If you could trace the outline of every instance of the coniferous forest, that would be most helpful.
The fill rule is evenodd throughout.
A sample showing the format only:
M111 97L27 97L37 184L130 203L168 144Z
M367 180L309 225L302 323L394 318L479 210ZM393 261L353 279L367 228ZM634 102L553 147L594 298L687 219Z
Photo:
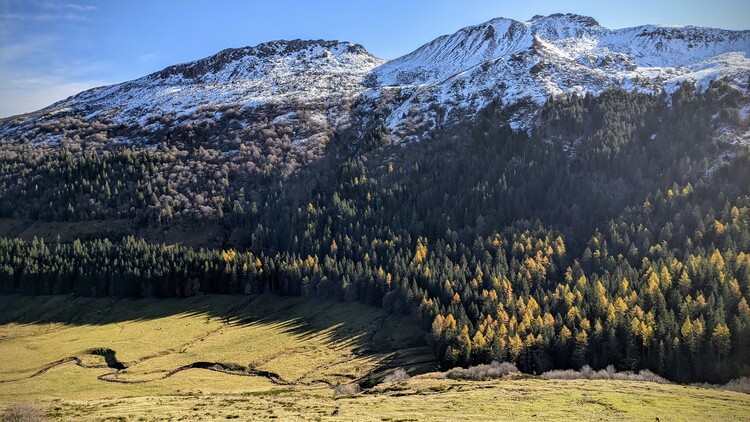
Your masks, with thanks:
M738 92L716 82L703 91L686 84L669 97L614 90L595 96L549 98L530 133L510 130L502 104L492 104L473 119L448 126L433 138L405 145L393 145L383 125L362 137L336 132L320 158L284 177L269 169L250 176L197 136L185 141L179 150L163 145L150 148L122 147L106 151L60 148L59 154L38 154L30 147L3 150L0 159L0 214L6 218L74 222L127 218L140 228L213 223L226 233L219 248L148 242L134 235L89 237L75 240L0 238L0 292L5 293L127 297L185 297L201 293L252 294L265 292L363 302L418 319L441 364L449 367L508 360L529 373L589 365L596 370L611 365L623 370L649 369L676 382L726 382L750 371L750 150L715 141L718 128L749 124L737 116ZM281 143L263 152L262 157L286 156L294 147Z

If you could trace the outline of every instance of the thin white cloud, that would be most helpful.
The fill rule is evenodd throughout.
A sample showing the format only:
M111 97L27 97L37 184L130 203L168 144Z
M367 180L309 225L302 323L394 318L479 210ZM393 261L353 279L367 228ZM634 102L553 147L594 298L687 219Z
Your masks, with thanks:
M86 16L69 13L61 14L48 14L50 13L32 14L5 13L0 15L0 20L7 20L22 21L26 20L43 21L67 20L82 21L89 20Z
M157 56L159 55L152 53L146 53L138 57L138 61L142 63L145 63L154 60L159 57Z
M65 3L52 1L34 3L35 7L31 10L27 10L21 13L12 9L9 2L2 2L3 9L0 13L0 20L11 21L53 21L62 20L83 21L88 20L86 13L98 9L94 6L75 3Z
M10 62L32 56L43 54L53 47L59 40L57 37L49 36L33 36L22 41L3 45L0 45L0 70L6 70L4 69Z
M5 117L35 111L88 89L107 84L96 80L72 81L66 81L60 78L46 77L13 80L0 82L0 117Z
M67 8L74 9L80 11L89 11L96 10L97 8L93 6L87 5L81 5L69 3L64 5Z
M65 3L57 1L44 1L46 2L36 3L41 7L47 9L70 9L83 12L97 10L97 7L93 6L74 3Z
M54 36L34 36L15 43L4 45L0 44L0 81L0 116L4 117L34 111L87 89L97 86L105 85L106 81L99 80L97 75L104 74L109 67L107 63L76 60L60 60L52 56L62 39ZM41 58L41 62L36 60Z

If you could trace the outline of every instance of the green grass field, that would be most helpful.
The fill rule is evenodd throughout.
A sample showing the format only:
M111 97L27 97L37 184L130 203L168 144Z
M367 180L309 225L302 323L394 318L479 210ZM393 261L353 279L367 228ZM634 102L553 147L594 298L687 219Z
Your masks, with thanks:
M205 296L179 300L129 300L41 297L0 296L0 408L17 402L33 403L55 419L70 420L451 420L589 420L750 420L750 394L641 382L574 380L543 380L530 377L489 381L455 381L423 375L399 383L380 383L351 397L337 397L333 387L340 384L375 384L382 375L401 365L412 373L435 370L433 358L415 321L387 316L381 310L358 304L328 302L266 295L257 297Z

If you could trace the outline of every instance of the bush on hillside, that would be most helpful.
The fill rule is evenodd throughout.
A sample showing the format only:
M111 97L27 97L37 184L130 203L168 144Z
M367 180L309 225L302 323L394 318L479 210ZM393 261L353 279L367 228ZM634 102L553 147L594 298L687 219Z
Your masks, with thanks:
M406 381L410 379L410 377L406 371L402 368L399 368L392 373L383 378L383 382L397 382Z
M355 384L339 384L334 389L334 397L348 397L357 395L360 391L359 385Z
M40 422L48 420L45 413L40 409L28 403L16 403L8 405L1 419L4 422Z
M614 366L610 365L605 369L597 371L593 370L589 365L584 365L579 371L573 370L554 370L543 373L541 377L545 379L582 379L605 380L616 380L639 381L643 381L661 383L669 383L669 381L648 370L643 370L639 372L626 371L618 372L615 370Z
M493 361L490 365L484 364L468 367L470 368L454 368L446 372L446 377L452 379L462 379L475 380L482 379L501 378L511 373L516 373L520 372L516 366L511 363Z

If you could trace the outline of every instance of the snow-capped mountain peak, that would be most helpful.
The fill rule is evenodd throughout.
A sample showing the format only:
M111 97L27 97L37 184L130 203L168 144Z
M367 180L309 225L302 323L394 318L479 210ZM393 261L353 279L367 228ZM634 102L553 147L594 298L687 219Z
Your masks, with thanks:
M593 18L570 14L556 14L547 16L536 16L524 22L500 18L462 29L451 35L442 36L411 53L380 66L374 72L381 84L420 87L389 117L388 124L395 133L408 137L400 128L411 124L404 124L405 116L417 116L423 127L439 127L453 116L465 118L495 100L510 105L525 99L540 105L551 95L590 92L596 94L606 89L615 87L657 93L663 90L671 91L684 81L692 81L702 88L714 79L724 79L745 91L750 69L750 31L734 31L686 26L649 25L615 30L604 28ZM534 110L523 109L510 123L517 128L528 127Z
M291 71L303 71L313 66L319 71L334 71L338 68L357 65L370 60L377 62L361 45L345 42L317 40L278 40L260 44L256 46L224 50L212 56L197 61L169 67L150 76L154 79L169 80L176 75L179 79L207 83L207 82L218 83L256 78L264 72L269 73L281 65L289 67Z
M51 106L50 109L84 113L90 117L103 116L115 123L129 125L143 125L152 115L190 115L206 105L250 107L271 102L299 101L305 102L331 98L347 98L360 93L364 78L371 70L385 62L370 55L361 45L345 42L317 40L281 40L260 44L256 46L224 50L212 56L192 62L171 66L163 70L133 81L87 91Z
M217 110L241 110L244 117L270 105L278 105L280 116L263 116L273 122L288 122L304 109L310 130L292 137L301 143L316 130L336 131L351 126L360 134L375 125L385 124L396 141L419 139L450 122L470 117L491 102L507 105L526 103L511 119L512 127L529 128L536 110L550 96L573 93L599 93L612 87L655 93L672 90L687 80L705 88L711 80L722 79L747 92L750 72L750 31L735 31L687 26L648 25L614 30L602 27L594 18L572 14L555 14L522 21L498 18L438 38L391 62L373 57L360 45L346 42L315 40L272 41L251 47L228 49L203 59L174 66L130 82L86 91L33 114L0 121L0 137L36 136L28 129L39 121L64 116L132 128L129 133L154 133L164 127L160 116L170 116L171 124L185 124L220 118L219 114L201 113L207 106Z

